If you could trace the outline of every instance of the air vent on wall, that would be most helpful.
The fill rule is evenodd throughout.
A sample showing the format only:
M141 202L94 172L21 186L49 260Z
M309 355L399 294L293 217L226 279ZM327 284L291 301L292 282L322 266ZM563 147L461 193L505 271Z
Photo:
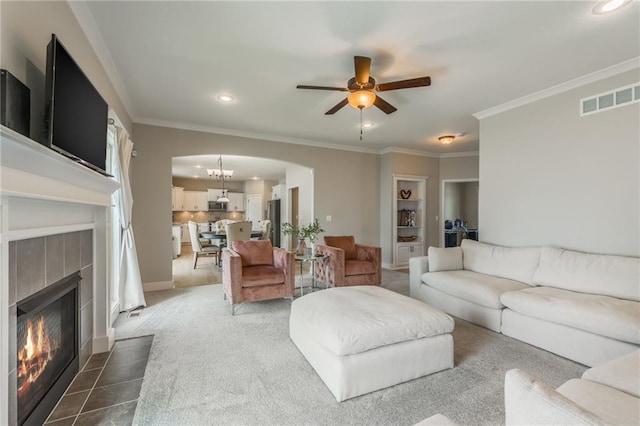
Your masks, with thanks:
M635 84L629 85L580 100L580 115L583 116L634 103L640 102L640 82Z

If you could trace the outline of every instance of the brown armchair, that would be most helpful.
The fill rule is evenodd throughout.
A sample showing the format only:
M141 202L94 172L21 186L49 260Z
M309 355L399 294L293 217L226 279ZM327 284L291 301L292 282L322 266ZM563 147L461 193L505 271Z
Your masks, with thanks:
M269 240L247 240L231 242L232 247L223 249L222 253L223 273L223 283L224 297L230 301L232 315L235 314L235 305L243 303L279 298L289 298L293 300L295 283L294 260L295 254L281 248L274 248Z
M328 262L323 268L320 264L315 267L315 278L333 287L357 285L381 285L381 248L368 245L357 244L353 236L324 236L324 245L316 244L315 249L316 253L328 255Z

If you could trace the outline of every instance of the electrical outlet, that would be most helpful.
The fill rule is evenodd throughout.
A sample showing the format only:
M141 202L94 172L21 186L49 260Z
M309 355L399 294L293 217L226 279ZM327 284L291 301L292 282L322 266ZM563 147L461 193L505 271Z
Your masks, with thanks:
M332 215L326 215L326 220L327 222L331 222L332 220Z

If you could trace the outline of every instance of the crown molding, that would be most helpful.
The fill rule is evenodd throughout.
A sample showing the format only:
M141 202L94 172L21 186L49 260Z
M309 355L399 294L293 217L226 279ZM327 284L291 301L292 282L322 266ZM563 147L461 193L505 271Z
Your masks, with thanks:
M379 154L379 151L374 149L334 144L302 139L291 138L274 135L256 133L222 128L206 126L148 118L142 118L135 121L135 123L170 128L231 136L263 140L324 148L347 151L374 154Z
M475 151L469 151L467 152L460 152L448 153L444 153L440 155L440 158L449 158L468 157L479 156L479 152Z
M439 158L441 154L429 152L414 150L397 147L388 147L377 152L381 155L391 153L395 153L421 156L433 158Z
M263 134L206 126L148 118L143 118L135 121L135 124L149 125L153 126L184 130L238 137L309 146L346 151L380 155L391 153L396 153L434 158L446 158L459 157L478 156L480 152L437 153L414 150L396 147L390 147L378 150L368 148L356 147L299 139Z
M603 69L551 87L502 104L473 114L474 117L480 120L521 106L552 96L604 79L633 69L640 68L640 57L636 57L631 59Z
M87 5L85 0L66 0L69 6L93 49L104 68L108 78L111 82L127 113L133 122L136 113L132 101L124 85L111 56L109 50Z

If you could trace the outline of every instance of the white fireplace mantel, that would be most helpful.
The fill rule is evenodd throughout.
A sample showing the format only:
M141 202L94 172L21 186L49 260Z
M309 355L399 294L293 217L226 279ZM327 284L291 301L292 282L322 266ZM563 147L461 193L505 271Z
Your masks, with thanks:
M108 351L113 343L114 333L110 320L110 298L107 278L109 213L112 195L120 186L114 179L102 175L4 126L0 126L0 312L0 424L7 424L9 408L8 382L10 339L15 339L9 332L9 308L14 301L9 301L9 242L24 239L89 229L93 230L93 325L93 353Z
M0 188L3 195L62 201L76 203L107 206L111 204L111 195L120 185L111 178L103 176L45 146L26 137L4 126L0 126L0 164L2 171L0 178Z

